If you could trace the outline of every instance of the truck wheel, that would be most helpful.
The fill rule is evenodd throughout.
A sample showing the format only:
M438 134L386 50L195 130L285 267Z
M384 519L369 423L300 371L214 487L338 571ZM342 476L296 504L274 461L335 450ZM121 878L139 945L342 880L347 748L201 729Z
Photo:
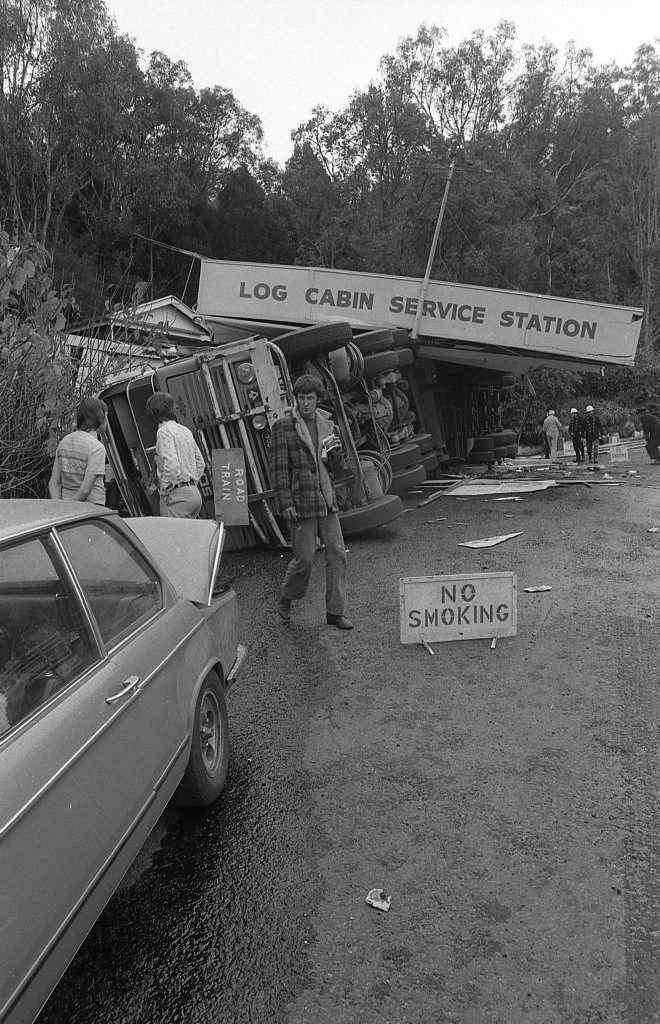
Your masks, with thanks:
M393 473L392 482L389 489L389 493L396 494L400 494L417 485L424 482L426 478L426 472L422 463L398 471Z
M418 445L422 453L430 452L434 447L434 441L433 436L429 433L419 433L412 435L409 439L410 443Z
M353 340L352 330L349 324L344 322L338 322L305 328L285 334L273 339L274 343L281 349L287 358L295 359L308 357L329 352L343 347Z
M189 807L198 807L210 804L220 796L226 781L229 757L229 724L224 690L216 672L210 672L203 681L197 700L191 731L191 746L188 765L177 791L176 802Z
M390 330L375 330L356 336L353 340L364 356L381 352L392 348L394 344L393 332Z
M348 510L339 514L340 523L344 537L356 535L387 524L400 516L403 511L403 506L400 498L395 494L387 494L382 497L362 507Z
M398 357L394 352L388 351L377 353L364 356L364 375L367 379L378 374L387 372L398 368L399 364Z
M397 348L392 351L397 354L399 361L399 369L411 365L414 361L414 352L409 348Z
M421 449L415 444L409 444L407 443L392 449L387 457L387 459L393 472L406 468L413 465L419 465L421 458Z
M427 476L438 468L439 462L438 455L433 450L422 455L420 461L425 470Z
M492 452L494 448L494 442L492 437L486 436L474 437L474 443L471 452L477 453L480 452Z

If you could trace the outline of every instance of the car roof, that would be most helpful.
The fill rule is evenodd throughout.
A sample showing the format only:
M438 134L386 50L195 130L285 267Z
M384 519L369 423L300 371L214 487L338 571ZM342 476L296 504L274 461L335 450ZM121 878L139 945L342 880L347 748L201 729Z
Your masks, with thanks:
M11 539L43 530L52 526L92 517L100 517L113 514L111 510L93 503L62 500L36 499L0 499L0 544Z

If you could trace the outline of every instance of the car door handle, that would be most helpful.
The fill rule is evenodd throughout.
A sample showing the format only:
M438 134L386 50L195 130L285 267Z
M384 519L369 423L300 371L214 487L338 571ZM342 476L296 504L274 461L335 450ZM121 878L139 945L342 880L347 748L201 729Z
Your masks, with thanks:
M105 703L112 704L122 699L130 693L134 691L139 684L140 680L139 676L129 676L122 685L122 689L119 693L105 699Z

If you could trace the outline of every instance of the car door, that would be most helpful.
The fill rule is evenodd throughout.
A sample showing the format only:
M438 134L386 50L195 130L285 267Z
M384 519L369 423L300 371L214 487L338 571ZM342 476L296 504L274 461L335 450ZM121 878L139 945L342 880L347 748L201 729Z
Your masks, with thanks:
M197 614L189 602L176 600L165 580L125 534L105 520L79 522L0 552L0 592L12 636L5 637L4 665L0 661L0 694L4 699L4 725L0 729L0 788L0 964L0 1020L12 1004L23 1018L38 1010L87 933L165 805L177 783L185 763L187 740L185 719L178 701L179 660L186 648L185 639L196 628Z

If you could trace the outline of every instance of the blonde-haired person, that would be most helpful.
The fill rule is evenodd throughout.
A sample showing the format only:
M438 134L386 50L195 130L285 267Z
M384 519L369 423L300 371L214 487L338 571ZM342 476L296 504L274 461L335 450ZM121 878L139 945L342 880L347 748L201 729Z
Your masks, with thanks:
M107 405L97 398L87 397L80 402L76 415L76 430L66 435L57 446L54 463L48 486L50 497L55 500L73 500L105 505L105 467L106 455L105 448L98 435L107 426Z
M201 494L197 485L205 469L204 459L190 430L176 421L173 397L165 392L156 392L147 399L146 412L157 425L155 461L160 499L160 517L181 518L197 518L202 502Z

